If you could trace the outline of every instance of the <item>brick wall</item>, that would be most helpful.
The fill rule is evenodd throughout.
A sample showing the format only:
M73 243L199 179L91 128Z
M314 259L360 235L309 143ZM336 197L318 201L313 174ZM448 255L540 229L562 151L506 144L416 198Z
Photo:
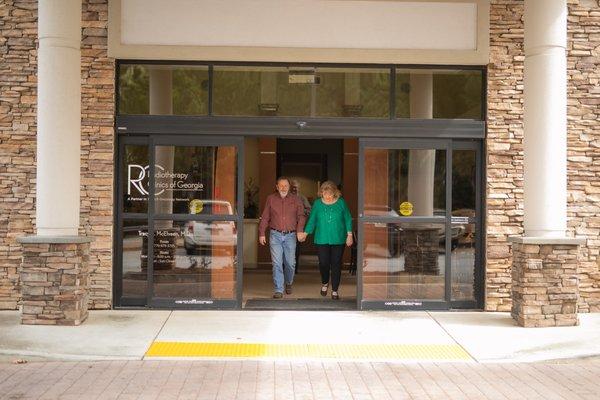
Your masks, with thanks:
M523 89L523 0L491 0L491 58L488 81L487 199L486 310L510 311L511 252L506 237L522 233L523 199L522 185ZM16 309L19 297L17 270L22 255L14 237L33 233L35 186L35 137L37 0L5 0L0 5L0 90L0 309ZM569 108L568 113L569 233L588 237L588 243L583 250L581 280L581 311L600 311L600 275L598 268L600 245L600 111L600 67L600 7L597 0L569 0ZM91 250L91 308L109 308L111 304L112 189L113 171L114 60L107 59L107 0L84 0L83 6L82 71L82 232L95 238Z

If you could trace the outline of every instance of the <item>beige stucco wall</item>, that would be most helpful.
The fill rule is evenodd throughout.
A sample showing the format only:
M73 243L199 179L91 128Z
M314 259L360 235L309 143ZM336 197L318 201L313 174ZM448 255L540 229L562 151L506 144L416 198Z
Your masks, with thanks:
M185 7L174 7L172 2L128 0L115 0L110 2L109 56L117 58L131 59L202 60L284 62L378 63L482 65L489 61L489 0L395 0L319 1L309 0L302 3L276 0L258 0L273 3L271 7L254 9L244 0L230 0L218 2L211 0L191 1L179 0L179 4L189 4L197 13L189 13ZM278 4L290 3L291 11ZM240 15L230 11L243 9ZM354 26L350 21L361 21ZM216 10L205 10L211 6Z

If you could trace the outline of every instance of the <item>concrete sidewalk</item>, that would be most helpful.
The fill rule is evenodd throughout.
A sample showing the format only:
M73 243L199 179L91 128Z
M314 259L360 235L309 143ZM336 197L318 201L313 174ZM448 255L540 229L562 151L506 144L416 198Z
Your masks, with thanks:
M36 326L19 325L19 312L0 312L0 361L8 361L20 358L31 361L50 360L140 360L153 358L148 350L160 344L209 344L234 348L232 353L186 353L189 346L172 353L154 353L156 358L212 358L275 359L320 359L376 361L426 362L431 361L488 362L523 362L600 357L600 314L582 314L580 326L574 327L526 329L516 326L508 313L460 312L361 312L245 311L145 311L115 310L111 311L93 311L84 325L78 327ZM452 349L451 356L441 357L440 349ZM261 351L245 353L239 351L250 347Z

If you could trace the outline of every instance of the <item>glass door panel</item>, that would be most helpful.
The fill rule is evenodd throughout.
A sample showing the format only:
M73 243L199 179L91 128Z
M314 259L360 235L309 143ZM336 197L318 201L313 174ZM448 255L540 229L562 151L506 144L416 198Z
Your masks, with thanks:
M154 298L173 299L175 305L211 304L206 300L236 300L237 227L235 221L188 221L156 220L154 226L153 283Z
M122 210L124 213L141 214L146 214L148 210L149 176L149 149L147 144L125 144L122 158L121 175Z
M481 200L482 196L481 143L475 141L386 139L361 139L359 153L359 186L361 190L359 202L358 241L359 309L427 309L482 308L483 281Z
M143 239L148 230L149 158L150 157L148 139L141 137L128 137L121 140L118 150L119 159L117 176L118 180L115 209L117 216L114 245L116 250L116 256L114 260L114 297L116 306L145 306L147 302L148 281L147 276L147 244Z
M363 300L372 301L423 300L434 300L443 301L445 297L445 243L444 236L445 224L407 222L401 223L379 223L369 222L364 224L363 233L363 264L362 278L363 290L362 294Z
M147 260L147 219L124 219L123 224L121 237L121 241L122 289L122 298L143 299L145 301L148 288L147 281Z
M478 207L477 198L479 175L477 156L478 158L477 146L459 146L454 147L452 154L452 241L451 245L452 273L451 301L458 301L462 302L469 301L475 303L478 299L478 287L477 270L479 254L477 250L480 237L478 222Z
M175 308L222 308L239 307L241 303L241 277L237 260L241 257L241 232L238 228L242 225L240 180L238 176L241 161L239 155L241 141L237 139L202 140L191 140L187 138L158 138L154 144L152 153L154 160L151 176L151 227L148 241L151 245L150 296L152 306Z
M155 149L155 214L236 215L237 178L237 151L235 146L169 146L157 145Z
M452 301L476 301L475 288L476 282L475 278L476 264L477 232L475 223L458 223L452 222L452 229L453 234L452 241L452 253L451 257L452 261L452 287L451 291Z
M449 308L449 292L450 214L447 182L449 176L448 153L449 141L441 140L436 142L362 139L360 149L360 165L359 186L362 190L359 203L359 308L388 309L419 308Z
M413 216L429 217L446 215L445 175L446 171L446 151L433 149L395 149L365 148L364 153L364 216L392 217ZM403 203L405 208L412 206L412 209L400 210Z

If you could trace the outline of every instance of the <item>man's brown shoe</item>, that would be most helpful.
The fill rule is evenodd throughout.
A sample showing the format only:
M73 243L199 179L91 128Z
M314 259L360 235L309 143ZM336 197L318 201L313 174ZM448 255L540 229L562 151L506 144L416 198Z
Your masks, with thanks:
M290 284L286 284L285 287L285 293L288 294L292 294L293 290L292 289L292 285Z
M283 293L279 292L275 292L273 295L273 298L276 299L281 299L283 297Z

